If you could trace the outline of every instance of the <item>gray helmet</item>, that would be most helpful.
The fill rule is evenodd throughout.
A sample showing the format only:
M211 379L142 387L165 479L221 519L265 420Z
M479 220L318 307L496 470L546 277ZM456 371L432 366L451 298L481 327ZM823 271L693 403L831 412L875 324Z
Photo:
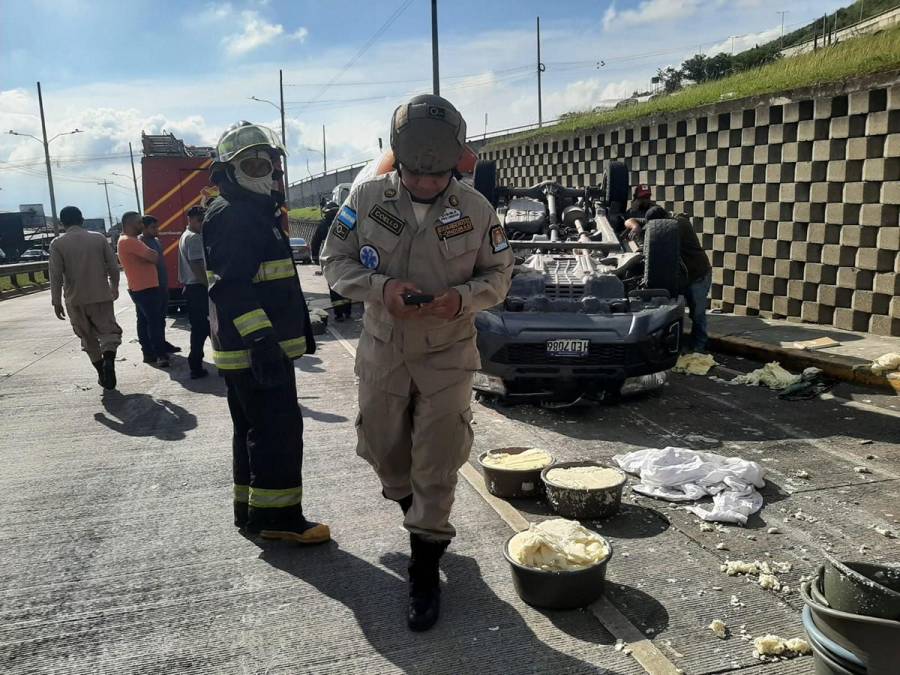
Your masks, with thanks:
M466 124L461 115L449 101L437 95L419 95L397 108L392 115L390 144L396 161L417 173L443 173L455 167L464 150L466 134Z

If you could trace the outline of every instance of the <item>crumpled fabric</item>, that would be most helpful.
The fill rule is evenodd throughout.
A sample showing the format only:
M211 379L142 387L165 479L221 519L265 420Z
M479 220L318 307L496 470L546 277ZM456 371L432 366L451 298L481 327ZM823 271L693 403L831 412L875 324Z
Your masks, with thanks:
M883 355L874 360L871 365L870 368L874 374L879 375L896 370L900 370L900 353L891 352Z
M678 502L693 501L712 495L713 501L711 510L698 505L685 508L705 521L746 524L748 517L763 507L763 497L756 489L764 487L766 469L756 462L683 448L668 447L661 449L646 449L612 457L623 470L641 477L641 482L633 487L636 492L652 497Z

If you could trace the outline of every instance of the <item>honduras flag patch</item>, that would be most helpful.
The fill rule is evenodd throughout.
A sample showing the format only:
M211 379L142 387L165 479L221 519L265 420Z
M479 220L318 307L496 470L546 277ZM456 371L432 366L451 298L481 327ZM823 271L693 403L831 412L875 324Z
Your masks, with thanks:
M345 226L349 230L353 230L357 221L357 214L350 206L343 205L337 216L337 220Z

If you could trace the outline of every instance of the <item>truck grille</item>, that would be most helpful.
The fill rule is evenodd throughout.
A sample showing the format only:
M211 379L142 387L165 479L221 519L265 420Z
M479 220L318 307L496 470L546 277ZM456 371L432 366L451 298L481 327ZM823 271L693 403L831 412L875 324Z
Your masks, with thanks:
M635 350L637 346L620 345L590 344L588 356L580 357L557 357L546 354L546 343L521 343L507 345L499 350L493 359L499 363L515 365L574 365L579 366L602 365L626 365L640 356Z

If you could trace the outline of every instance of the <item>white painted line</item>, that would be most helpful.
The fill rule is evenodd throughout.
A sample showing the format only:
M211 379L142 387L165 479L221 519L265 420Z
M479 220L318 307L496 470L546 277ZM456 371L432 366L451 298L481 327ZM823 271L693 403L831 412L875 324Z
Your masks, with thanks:
M614 637L627 643L633 657L650 675L680 675L684 672L679 669L633 624L607 598L602 598L588 607L590 611L605 629L609 631ZM507 502L490 494L481 474L470 462L466 462L459 472L466 481L507 524L516 532L528 529L530 523L517 509ZM355 358L357 349L342 336L337 329L329 325L326 330Z

